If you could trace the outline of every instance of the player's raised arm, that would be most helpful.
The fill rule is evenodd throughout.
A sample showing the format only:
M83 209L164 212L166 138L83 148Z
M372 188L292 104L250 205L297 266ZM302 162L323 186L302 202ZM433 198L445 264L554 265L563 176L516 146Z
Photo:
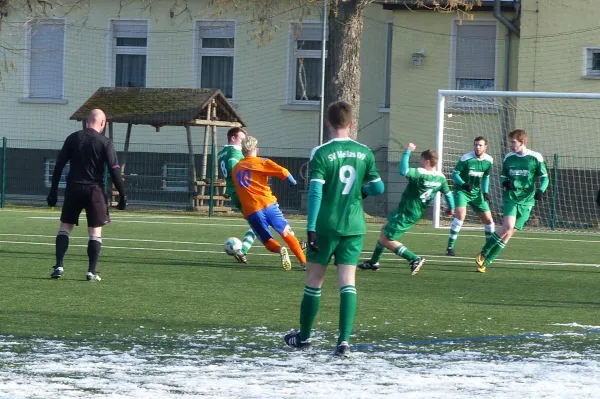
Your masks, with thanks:
M272 160L268 159L265 164L264 172L269 176L277 177L282 180L288 180L291 186L295 186L297 183L292 174L286 168L281 166Z
M408 176L410 168L409 167L409 163L411 152L415 150L417 148L416 147L413 143L409 143L401 159L399 167L399 171L400 175L404 176Z

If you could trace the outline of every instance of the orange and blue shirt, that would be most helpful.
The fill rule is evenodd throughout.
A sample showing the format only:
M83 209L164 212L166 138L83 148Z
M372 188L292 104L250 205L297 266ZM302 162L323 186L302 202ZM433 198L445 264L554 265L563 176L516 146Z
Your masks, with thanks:
M283 180L287 179L291 176L288 170L271 160L258 157L246 157L238 162L233 169L233 179L238 197L242 207L242 211L245 218L254 213L277 203L277 199L272 192L268 184L268 178L272 176Z

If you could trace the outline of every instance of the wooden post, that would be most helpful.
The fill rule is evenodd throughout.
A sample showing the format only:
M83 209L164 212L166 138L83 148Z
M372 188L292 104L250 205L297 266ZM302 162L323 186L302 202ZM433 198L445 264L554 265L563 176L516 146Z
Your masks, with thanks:
M123 176L125 175L125 171L128 154L129 149L130 139L132 129L132 125L130 122L127 127L126 137L125 139L123 156L121 162L121 171Z
M203 154L202 163L201 178L206 180L207 174L208 149L209 147L209 126L206 126L205 128L203 148ZM212 103L208 105L207 112L207 120L211 120Z
M215 126L211 126L212 130L212 140L213 148L216 152L217 146L217 127ZM212 116L211 120L216 120L217 116L217 105L215 100L213 100L212 103ZM217 178L218 174L218 166L216 160L216 156L214 157L215 161L213 164L215 180Z
M196 183L196 171L195 166L194 153L192 143L191 132L191 128L189 125L185 125L186 131L187 140L189 156L189 164L190 192L192 208L195 210Z
M109 133L109 138L111 142L114 142L114 134L113 127L113 123L112 121L108 123Z

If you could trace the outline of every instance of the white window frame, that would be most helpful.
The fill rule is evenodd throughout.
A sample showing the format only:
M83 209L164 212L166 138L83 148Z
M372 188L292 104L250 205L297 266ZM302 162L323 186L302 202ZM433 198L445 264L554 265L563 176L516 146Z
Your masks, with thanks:
M163 169L162 188L164 191L179 192L189 192L189 164L183 163L163 163ZM181 169L184 168L187 170L185 183L185 187L169 187L167 183L168 171L171 168L177 168Z
M392 82L391 77L393 69L392 67L393 49L393 40L394 22L389 20L386 24L385 58L384 77L384 85L382 105L378 112L390 112L391 105L391 84Z
M584 46L583 60L584 58L582 77L590 79L600 79L600 70L592 71L593 60L592 58L594 54L600 54L600 46Z
M107 65L106 86L111 87L115 87L116 69L116 55L119 54L142 55L146 55L146 66L144 87L148 87L148 81L149 61L148 50L150 46L150 23L148 19L137 19L133 18L125 19L117 19L113 18L108 21L107 54ZM123 46L117 47L116 42L116 38L114 38L114 25L120 23L126 24L131 23L142 25L145 24L147 28L146 39L146 47L127 47Z
M195 19L192 32L193 34L193 54L194 88L201 88L201 56L229 56L233 57L232 88L232 97L227 99L230 101L234 101L236 93L237 50L238 42L238 23L236 19ZM201 45L201 38L198 36L203 25L215 24L216 25L230 25L233 23L234 27L234 45L233 49L222 49L218 48L210 49L204 49Z
M52 183L52 178L54 170L56 163L56 159L46 159L45 164L44 179L44 183L47 188L50 188ZM70 170L70 163L67 163L63 169L62 174L64 177L64 183L62 180L62 176L59 183L58 188L62 189L66 188L66 182L69 170ZM52 174L50 168L52 163Z
M312 101L296 100L296 67L298 58L316 58L321 59L321 49L317 50L297 50L297 39L295 25L301 24L298 20L290 21L289 28L289 39L288 62L287 96L287 104L292 105L317 106L320 104L320 101ZM321 27L323 22L317 20L303 20L301 23L303 27L308 26L314 26Z
M48 18L30 21L28 21L26 25L25 46L27 56L24 65L24 89L23 98L19 99L19 102L26 103L38 103L43 104L47 103L54 104L67 104L68 102L65 98L66 55L67 53L66 45L67 31L67 17L60 17L58 18ZM31 97L30 94L31 87L30 83L31 75L31 41L32 25L39 23L55 23L60 21L64 25L63 34L63 49L62 72L62 87L60 97Z
M498 74L499 70L498 66L499 46L499 42L498 38L500 33L500 26L497 20L492 18L486 18L469 21L462 20L458 18L454 18L452 21L451 30L450 58L449 75L449 88L453 90L459 90L456 86L456 63L457 39L458 35L457 28L459 24L495 26L496 28L496 35L494 57L494 86L493 90L498 90ZM474 105L467 103L463 103L453 102L453 107L470 108Z

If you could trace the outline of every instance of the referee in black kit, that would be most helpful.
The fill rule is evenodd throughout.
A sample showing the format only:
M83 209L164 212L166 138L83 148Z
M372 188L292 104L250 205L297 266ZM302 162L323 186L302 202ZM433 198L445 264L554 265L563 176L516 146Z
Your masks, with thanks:
M56 206L58 185L65 165L70 161L70 168L67 180L64 202L60 219L61 223L56 239L56 263L51 274L51 278L56 279L61 278L64 273L63 259L69 244L69 236L75 225L78 225L80 213L85 208L87 218L89 237L87 253L89 258L89 268L85 278L89 281L100 281L96 268L100 253L102 241L102 227L110 222L107 197L104 186L104 165L107 165L113 182L119 193L118 209L124 210L126 206L126 196L116 153L111 141L102 134L106 124L106 116L102 110L94 109L90 113L87 119L87 128L69 135L57 157L53 175L51 189L47 199L48 205L52 207Z

